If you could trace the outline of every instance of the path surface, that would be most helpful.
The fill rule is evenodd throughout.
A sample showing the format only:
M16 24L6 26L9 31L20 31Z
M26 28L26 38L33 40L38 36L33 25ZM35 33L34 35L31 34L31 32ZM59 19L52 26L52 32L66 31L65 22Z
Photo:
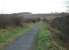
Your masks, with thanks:
M25 36L19 37L21 38L17 39L15 43L9 45L9 47L5 50L32 50L32 46L33 48L32 43L33 45L35 38L36 40L37 32L39 31L36 27L35 29L35 25L30 32L27 32L23 35Z

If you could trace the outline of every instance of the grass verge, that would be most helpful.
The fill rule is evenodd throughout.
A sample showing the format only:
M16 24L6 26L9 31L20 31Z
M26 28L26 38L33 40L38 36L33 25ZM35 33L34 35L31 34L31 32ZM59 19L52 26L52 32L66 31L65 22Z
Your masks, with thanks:
M49 42L49 36L47 24L43 23L40 23L38 27L40 28L40 30L38 38L38 43L37 47L38 45L37 50L48 50L49 48L50 43Z
M9 43L11 42L15 42L17 37L21 36L22 35L26 32L30 30L31 29L30 26L25 27L21 27L20 26L16 27L9 27L5 29L0 29L0 50L4 50Z

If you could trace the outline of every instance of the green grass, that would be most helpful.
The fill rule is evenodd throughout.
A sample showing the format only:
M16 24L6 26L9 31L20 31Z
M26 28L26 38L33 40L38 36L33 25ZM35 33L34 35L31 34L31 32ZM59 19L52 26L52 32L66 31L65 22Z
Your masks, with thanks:
M32 28L29 26L22 27L18 26L19 27L9 27L5 29L0 29L0 50L3 50L6 46L8 44L12 42L15 42L17 37L21 36L22 35L26 32L30 30Z
M44 23L39 23L39 24L37 24L40 30L39 35L38 35L38 44L37 44L37 50L62 50L62 49L65 49L64 48L60 46L58 47L54 45L56 43L52 42L52 40L50 39L50 34L48 30L48 27L47 24ZM60 48L62 48L60 49ZM59 48L60 47L60 48Z
M38 39L37 50L60 50L55 46L54 46L50 38L50 34L48 30L48 27L46 23L42 23L42 22L38 24L37 24L40 30L38 37Z
M50 44L49 41L49 36L47 24L43 23L40 23L39 26L40 30L38 40L38 45L37 50L48 50Z

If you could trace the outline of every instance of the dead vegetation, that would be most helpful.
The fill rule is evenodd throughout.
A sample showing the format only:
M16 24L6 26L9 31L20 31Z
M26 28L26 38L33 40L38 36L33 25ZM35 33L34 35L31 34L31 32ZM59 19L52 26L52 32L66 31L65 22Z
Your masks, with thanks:
M61 14L61 17L57 17L50 21L49 22L48 24L49 28L48 26L50 33L51 31L51 35L50 36L53 42L54 41L56 44L57 45L53 44L56 46L57 46L58 49L60 45L61 47L66 49L67 50L69 49L69 15L67 14ZM59 48L59 50L60 50L60 49Z

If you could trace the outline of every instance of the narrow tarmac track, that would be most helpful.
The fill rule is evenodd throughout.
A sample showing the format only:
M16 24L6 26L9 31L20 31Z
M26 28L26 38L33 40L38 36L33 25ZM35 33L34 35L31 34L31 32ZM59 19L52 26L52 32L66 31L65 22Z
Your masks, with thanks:
M32 46L33 48L32 43L33 45L34 41L37 37L36 37L39 31L39 29L34 26L33 26L31 31L30 32L26 32L23 37L22 35L21 37L17 39L15 43L9 45L6 49L7 50L32 50Z

